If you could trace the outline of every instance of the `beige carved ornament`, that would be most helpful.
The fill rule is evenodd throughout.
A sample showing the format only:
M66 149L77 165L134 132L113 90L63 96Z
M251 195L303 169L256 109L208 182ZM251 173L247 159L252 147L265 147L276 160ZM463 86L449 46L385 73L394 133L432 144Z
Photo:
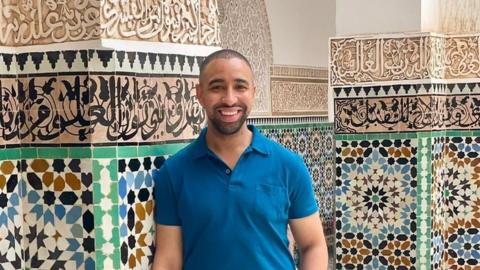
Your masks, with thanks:
M0 45L11 46L19 46L39 44L44 44L105 38L136 40L206 45L219 45L218 11L216 0L78 0L2 0L0 19Z
M333 87L337 86L383 82L430 79L463 79L480 77L480 47L479 36L437 36L429 34L411 37L399 36L371 38L353 38L331 39L330 54L330 83Z

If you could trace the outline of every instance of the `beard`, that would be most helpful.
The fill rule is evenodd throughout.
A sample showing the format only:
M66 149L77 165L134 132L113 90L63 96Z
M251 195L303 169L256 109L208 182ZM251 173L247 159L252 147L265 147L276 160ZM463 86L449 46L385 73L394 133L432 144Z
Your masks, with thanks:
M220 120L220 118L215 116L215 113L216 115L218 109L224 107L232 107L230 106L220 105L215 107L214 112L214 116L209 119L212 125L220 134L225 135L231 135L237 133L242 127L248 117L247 109L245 105L243 104L239 104L234 106L242 108L242 115L237 121L229 123L224 122Z

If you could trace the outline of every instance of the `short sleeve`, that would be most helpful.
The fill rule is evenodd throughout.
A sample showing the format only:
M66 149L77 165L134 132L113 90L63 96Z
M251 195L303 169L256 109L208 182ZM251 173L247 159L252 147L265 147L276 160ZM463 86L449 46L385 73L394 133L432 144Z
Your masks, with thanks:
M154 170L152 176L154 180L155 186L155 223L162 225L182 225L178 216L177 206L177 202L172 183L170 178L165 164L158 170Z
M300 157L296 156L296 159L294 163L294 170L291 174L291 181L289 184L290 209L289 210L289 219L296 219L305 217L309 216L318 211L317 203L315 199L312 184L311 178L307 168L303 161Z

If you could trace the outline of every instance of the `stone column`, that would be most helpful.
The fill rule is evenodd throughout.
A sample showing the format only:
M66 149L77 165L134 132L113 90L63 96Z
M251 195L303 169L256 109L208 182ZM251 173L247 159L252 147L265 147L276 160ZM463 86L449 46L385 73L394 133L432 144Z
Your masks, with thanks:
M473 269L479 265L478 246L480 242L480 181L480 129L479 104L480 90L480 37L478 33L465 35L448 35L427 32L407 34L383 34L331 39L330 65L330 85L334 91L336 147L336 269Z
M0 141L0 262L3 269L150 269L154 249L153 188L152 171L158 169L166 158L198 134L205 120L205 116L194 95L193 89L203 57L218 48L219 38L217 3L212 0L188 1L36 1L2 1L0 24Z

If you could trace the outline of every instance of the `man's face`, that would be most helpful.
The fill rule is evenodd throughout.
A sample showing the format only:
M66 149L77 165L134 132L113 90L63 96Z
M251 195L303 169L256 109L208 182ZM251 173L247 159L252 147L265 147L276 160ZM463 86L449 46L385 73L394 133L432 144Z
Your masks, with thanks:
M254 85L252 72L248 65L242 60L237 58L232 58L228 59L216 59L210 62L205 68L199 84L196 88L199 101L206 111L210 126L214 128L220 133L226 135L230 135L239 131L244 124L252 108L256 89Z

